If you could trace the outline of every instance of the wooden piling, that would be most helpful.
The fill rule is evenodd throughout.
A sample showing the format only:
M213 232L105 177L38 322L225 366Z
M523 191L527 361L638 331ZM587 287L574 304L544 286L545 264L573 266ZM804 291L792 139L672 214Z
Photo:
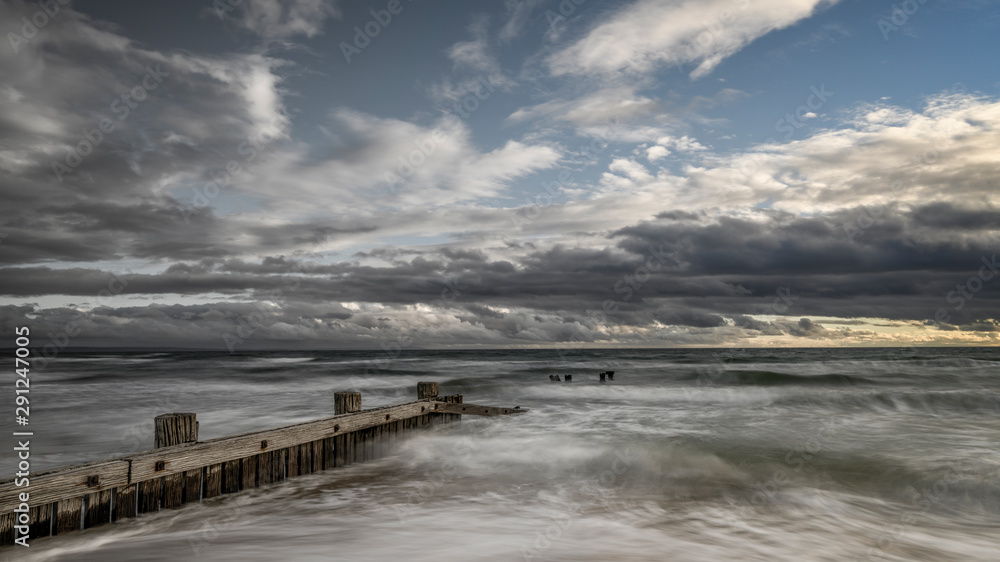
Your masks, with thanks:
M438 396L438 382L417 382L417 395L418 399L426 399Z
M170 413L154 417L155 435L155 448L161 448L191 442L196 442L198 438L198 424L195 413Z
M358 412L362 410L362 397L360 392L335 392L334 396L335 408L335 414L339 415Z

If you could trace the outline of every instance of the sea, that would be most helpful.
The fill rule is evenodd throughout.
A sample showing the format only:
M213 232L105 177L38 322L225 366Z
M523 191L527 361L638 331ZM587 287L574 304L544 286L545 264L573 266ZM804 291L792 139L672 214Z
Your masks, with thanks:
M31 374L32 471L37 471L153 448L153 416L170 412L197 412L201 440L331 416L335 391L360 391L366 408L412 401L419 381L438 381L441 394L463 393L466 403L526 408L523 415L500 417L463 416L463 421L411 432L386 457L62 536L34 539L29 548L5 547L0 557L29 561L223 560L466 561L985 561L1000 561L1000 352L995 348L488 350L433 351L388 346L380 351L183 352L64 352ZM0 459L0 474L14 476L15 460L10 445ZM614 380L599 381L603 371L614 371Z

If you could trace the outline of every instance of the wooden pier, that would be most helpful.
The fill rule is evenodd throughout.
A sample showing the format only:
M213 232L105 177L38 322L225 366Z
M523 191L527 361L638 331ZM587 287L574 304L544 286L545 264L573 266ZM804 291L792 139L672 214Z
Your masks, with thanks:
M0 482L0 546L9 546L26 535L31 539L77 531L163 509L173 509L189 503L276 483L285 479L379 458L388 454L395 441L407 432L460 420L462 415L496 416L523 413L524 409L464 404L462 395L438 396L438 383L420 382L416 401L363 411L360 392L337 392L334 396L334 416L313 421L198 442L198 424L195 413L164 414L155 418L155 449L30 475L30 486L16 487L14 479ZM21 502L21 494L28 492L29 501Z

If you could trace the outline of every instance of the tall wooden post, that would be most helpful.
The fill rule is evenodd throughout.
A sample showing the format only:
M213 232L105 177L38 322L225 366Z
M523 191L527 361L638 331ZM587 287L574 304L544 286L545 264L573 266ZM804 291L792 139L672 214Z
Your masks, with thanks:
M335 452L335 462L336 466L343 466L355 462L355 449L354 442L357 436L355 432L334 436L333 441ZM339 415L357 412L361 410L362 404L362 397L360 393L356 392L336 392L334 395L335 409L335 414Z
M438 382L418 382L417 387L417 395L418 399L423 399L432 398L438 396Z
M161 448L189 442L194 442L198 440L198 424L195 413L173 413L160 415L154 418L155 430L155 448Z
M362 404L362 400L361 393L357 392L336 392L334 396L335 408L335 414L338 415L357 412L361 410Z
M154 506L158 507L162 501L163 508L179 508L184 502L201 501L202 470L196 470L164 477L158 486L151 481L140 487L139 494L144 495L152 494L157 497L139 497L140 511L155 511ZM155 435L155 448L168 447L197 441L199 426L195 413L170 413L154 417Z

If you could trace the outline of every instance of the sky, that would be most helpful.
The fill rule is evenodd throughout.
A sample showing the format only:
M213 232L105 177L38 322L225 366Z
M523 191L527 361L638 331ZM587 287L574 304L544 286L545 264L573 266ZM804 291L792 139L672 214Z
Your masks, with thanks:
M0 317L5 335L24 325L53 353L70 346L198 347L236 351L268 348L749 347L993 345L1000 331L1000 122L1000 9L990 0L523 0L467 1L179 0L168 2L0 0L0 194Z

